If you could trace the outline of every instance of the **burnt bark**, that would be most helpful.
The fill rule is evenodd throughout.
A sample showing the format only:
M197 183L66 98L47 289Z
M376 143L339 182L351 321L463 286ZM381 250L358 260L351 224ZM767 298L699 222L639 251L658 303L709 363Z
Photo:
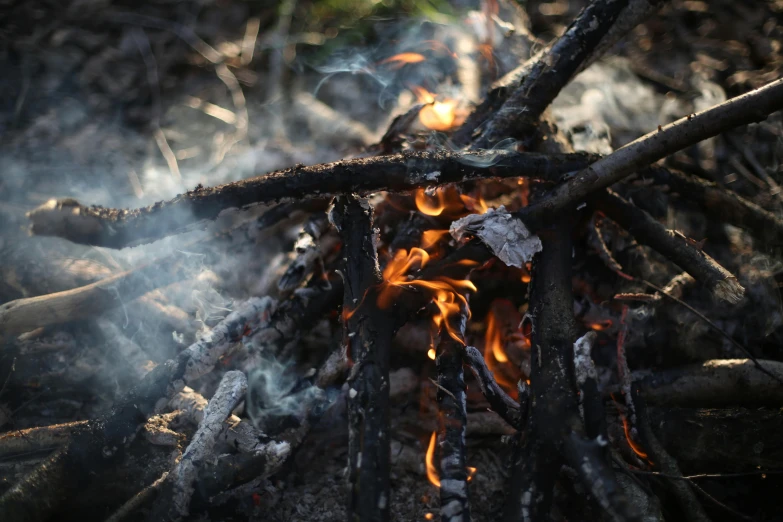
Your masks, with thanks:
M372 227L373 210L366 201L353 195L337 198L331 218L342 234L344 245L343 255L345 260L343 313L344 323L344 341L354 365L348 380L350 387L348 396L349 436L349 486L348 521L388 521L390 500L389 373L392 325L385 313L377 307L375 290L382 282L374 239L375 232Z
M571 284L571 250L570 227L567 221L561 221L556 226L540 231L543 249L534 260L529 313L533 321L531 356L531 391L527 425L527 435L515 455L503 520L516 521L544 520L548 517L552 499L552 490L563 459L563 442L570 431L581 430L576 397L573 387L572 345L576 337L576 323L573 314L573 300Z
M465 439L467 422L466 399L466 390L462 360L462 354L465 348L463 344L455 340L444 332L437 350L438 391L437 396L440 426L439 435L439 443L441 455L440 486L441 520L445 522L469 522L471 518L470 513L470 502L468 488L468 474L466 466L466 443ZM467 319L467 310L454 319L457 333L463 338Z
M195 222L214 219L226 208L240 208L255 204L294 200L331 194L370 193L384 190L403 191L426 186L460 182L489 177L526 177L556 179L563 174L583 167L587 155L579 154L549 156L537 154L502 151L458 152L439 151L408 153L341 161L313 166L299 166L211 188L199 187L171 200L138 209L114 209L95 206L85 206L72 199L59 201L53 200L30 212L31 230L34 234L58 236L79 243L118 248L153 241L174 233Z
M484 132L472 145L472 149L485 149L508 137L531 140L539 123L539 119L561 90L571 79L609 31L624 9L628 4L628 0L595 0L583 10L553 46L545 51L502 105L484 125Z

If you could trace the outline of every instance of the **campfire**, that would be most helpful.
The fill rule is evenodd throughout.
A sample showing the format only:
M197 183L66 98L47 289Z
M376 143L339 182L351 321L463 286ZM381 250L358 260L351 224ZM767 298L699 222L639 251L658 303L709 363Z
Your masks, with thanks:
M548 3L478 0L392 17L357 8L351 23L384 22L362 46L342 39L346 24L327 21L325 2L284 0L273 9L227 3L187 17L167 3L99 9L68 2L61 17L23 5L13 8L7 36L17 55L34 57L0 126L9 137L8 161L0 162L3 232L0 238L0 478L0 520L440 520L452 522L475 520L777 520L783 456L779 436L783 395L780 145L783 134L779 7L629 0ZM58 52L68 56L82 86L70 99L61 95L70 84L47 65ZM23 27L43 18L57 21L29 37Z

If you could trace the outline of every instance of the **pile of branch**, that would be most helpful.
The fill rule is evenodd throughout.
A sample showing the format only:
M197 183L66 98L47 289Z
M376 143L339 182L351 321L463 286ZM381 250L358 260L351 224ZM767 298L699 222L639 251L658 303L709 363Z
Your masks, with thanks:
M783 79L657 129L603 157L573 152L545 117L546 108L575 75L654 10L656 2L594 0L562 35L493 92L457 132L467 150L405 152L289 169L212 188L198 187L169 201L134 210L84 206L73 200L53 200L29 213L33 234L58 236L79 243L119 248L156 240L231 209L266 203L295 204L306 198L321 200L335 196L328 219L340 235L325 239L326 225L313 226L300 240L292 268L281 277L279 301L266 295L247 300L178 356L155 367L105 415L78 425L49 430L35 444L60 448L0 498L1 520L44 520L55 514L66 498L119 462L141 428L187 386L209 374L244 341L280 355L341 301L343 334L341 350L321 368L319 391L345 378L348 425L348 520L383 521L391 519L389 386L392 340L397 330L414 317L438 315L432 293L416 282L464 280L490 260L519 268L532 261L529 319L532 326L529 388L521 382L518 403L508 396L485 365L480 353L463 342L469 310L461 308L450 336L443 332L437 347L441 520L468 521L471 511L466 464L466 390L463 364L471 368L491 408L523 435L517 438L504 511L505 520L543 520L549 516L564 465L579 489L589 493L589 508L612 520L642 520L643 514L633 496L656 497L621 477L615 470L611 434L591 352L594 335L581 336L574 312L572 285L573 233L589 212L598 211L688 274L715 298L732 306L742 301L745 290L736 277L685 236L667 228L633 203L609 189L634 174L668 186L711 213L718 200L730 208L721 218L767 238L783 238L780 218L728 190L652 164L673 153L738 126L760 121L783 107ZM224 372L214 396L200 408L197 430L171 470L132 500L119 519L146 506L155 520L177 520L239 488L277 472L329 401L320 392L304 406L310 412L286 435L263 434L231 413L246 398L247 380L241 371ZM381 306L380 294L386 289L373 206L366 197L377 192L407 193L413 189L518 177L543 181L531 204L513 213L500 208L451 222L452 249L408 277L390 307ZM781 363L724 361L646 377L634 376L626 367L624 333L618 338L619 392L624 398L627 445L650 457L657 472L682 478L681 470L651 433L645 402L671 404L685 397L702 408L720 392L780 400ZM118 287L132 298L149 290L151 267L120 274L74 290L4 304L0 309L0 334L16 335L38 327L83 318L111 304ZM707 520L691 489L679 483L672 492L695 519ZM514 152L491 148L510 136L536 152ZM329 275L339 271L323 259L340 248L340 282ZM230 437L237 451L219 456L215 448ZM622 270L601 239L605 262L616 272ZM244 367L250 374L264 359L250 354ZM2 451L23 446L0 439ZM226 424L233 419L235 432L229 436Z

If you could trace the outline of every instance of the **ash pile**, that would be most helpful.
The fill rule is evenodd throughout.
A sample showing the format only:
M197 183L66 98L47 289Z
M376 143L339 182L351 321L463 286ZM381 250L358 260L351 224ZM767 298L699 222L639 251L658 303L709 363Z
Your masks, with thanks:
M781 296L783 105L781 9L771 3L628 0L532 2L488 0L418 3L283 0L259 5L241 2L4 4L0 186L0 521L72 520L476 521L603 520L777 520L783 465L783 320Z

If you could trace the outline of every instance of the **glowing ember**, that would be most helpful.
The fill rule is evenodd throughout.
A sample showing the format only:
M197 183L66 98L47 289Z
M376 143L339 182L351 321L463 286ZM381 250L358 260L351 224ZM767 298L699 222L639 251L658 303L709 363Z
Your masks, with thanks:
M440 482L439 477L433 462L434 461L435 445L437 436L436 432L433 432L430 441L426 454L425 460L427 477L431 484L432 484L440 489Z
M434 514L432 513L426 513L424 516L425 520L433 520L434 518Z
M396 68L400 68L407 64L419 63L426 60L425 56L418 53L410 52L403 52L387 58L381 61L380 64L390 64L391 67Z
M598 322L592 323L588 326L592 329L596 331L602 331L606 329L611 327L613 323L610 319L609 319Z
M467 469L468 474L467 479L468 482L470 482L476 474L477 468L468 466Z
M434 348L430 348L427 353L427 355L431 360L435 360L436 358L436 351Z
M626 439L630 447L636 455L643 459L647 459L648 455L638 446L632 438L630 432L630 424L626 417L622 416L623 427Z

